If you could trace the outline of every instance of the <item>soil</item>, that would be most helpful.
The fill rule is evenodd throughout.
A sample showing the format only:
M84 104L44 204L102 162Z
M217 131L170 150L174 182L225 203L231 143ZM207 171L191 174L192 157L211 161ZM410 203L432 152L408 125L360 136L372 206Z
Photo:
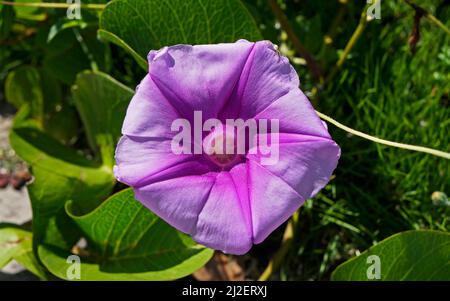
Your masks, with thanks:
M2 223L23 224L30 221L32 216L30 203L26 187L19 190L15 189L10 185L5 188L0 188L0 224ZM16 161L17 159L9 144L8 136L14 114L14 109L0 100L0 168L7 169L8 166L11 166L11 160ZM37 280L34 276L28 272L19 264L13 261L0 270L0 281L9 280Z

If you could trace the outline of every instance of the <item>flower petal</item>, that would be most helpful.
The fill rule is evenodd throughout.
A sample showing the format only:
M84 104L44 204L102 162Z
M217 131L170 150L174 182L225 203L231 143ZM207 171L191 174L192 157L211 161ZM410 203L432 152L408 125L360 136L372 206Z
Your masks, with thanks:
M206 174L202 176L190 176L168 179L163 181L140 187L134 189L136 198L152 211L171 225L179 230L190 234L194 232L197 222L198 216L208 197L215 180L215 174Z
M179 230L190 234L198 242L212 248L235 254L245 254L254 243L260 243L273 231L289 218L304 202L327 184L340 156L340 151L306 97L300 89L298 76L286 57L281 56L269 41L253 43L240 41L232 44L204 45L178 45L149 52L149 73L140 84L130 104L122 130L124 135L117 146L115 174L119 180L133 187L136 198L167 222ZM271 147L277 147L279 157L276 164L264 165L264 154L247 154L247 162L238 164L228 171L223 171L204 155L175 155L171 149L172 138L177 133L171 131L171 123L178 118L187 119L193 125L194 111L201 111L204 119L217 118L223 121L228 118L279 120L280 140L269 141Z
M149 75L147 75L141 82L137 88L135 93L128 107L122 130L122 134L136 137L165 138L172 138L176 133L171 131L171 125L172 121L179 117L177 112L166 98L161 93Z
M291 187L304 199L310 198L314 195L327 184L337 164L340 154L340 148L333 140L324 138L305 135L289 134L280 134L279 144L272 144L271 147L278 147L279 158L277 163L263 166L271 173L284 181ZM259 152L256 154L249 154L247 157L261 165L263 156Z
M305 199L299 195L285 182L254 161L248 161L249 187L250 201L252 217L253 235L254 243L261 243L272 232L283 223L304 203Z
M253 242L252 235L251 222L249 216L248 200L241 200L242 191L236 190L236 184L234 181L243 175L238 175L246 165L242 163L239 168L228 172L220 172L217 176L215 183L205 204L198 217L196 232L191 236L198 242L212 248L220 250L226 253L237 254L245 254L251 247Z
M114 170L115 176L119 181L131 186L137 186L146 184L172 176L183 176L207 173L210 169L209 163L200 156L188 155L177 155L171 152L171 140L122 136L117 146L115 155L116 163Z
M252 49L254 44L246 41L234 43L211 45L178 45L164 48L158 51L151 51L148 57L150 75L161 91L185 119L192 120L194 110L202 111L204 119L215 118L231 94L236 83L239 79L245 63Z
M221 119L242 117L245 120L253 117L272 103L293 89L298 89L299 81L297 74L286 57L280 55L277 51L272 43L268 41L261 41L256 43L244 67L239 81L229 101L224 109L221 113Z
M315 136L327 138L331 139L331 138L326 128L307 98L299 88L294 88L261 111L255 116L255 120L264 119L270 120L277 119L279 122L279 133L291 133Z

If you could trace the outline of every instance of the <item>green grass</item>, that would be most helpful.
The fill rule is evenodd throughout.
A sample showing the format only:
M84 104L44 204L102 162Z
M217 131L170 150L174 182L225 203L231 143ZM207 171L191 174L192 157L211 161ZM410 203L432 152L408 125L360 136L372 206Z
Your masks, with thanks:
M265 38L279 45L282 53L289 56L297 69L304 90L318 110L355 129L386 139L450 151L450 37L423 17L420 26L421 37L414 55L407 42L413 29L414 11L402 0L382 1L381 20L371 21L354 47L343 67L331 81L322 86L314 93L317 83L313 81L307 68L297 57L292 44L276 23L275 18L266 0L243 0L257 21ZM433 204L431 194L437 190L450 195L450 161L424 154L383 146L349 135L329 124L330 132L342 149L342 155L335 176L327 187L302 207L294 241L279 270L272 275L272 279L305 280L326 280L337 265L394 233L411 229L429 229L450 231L450 208ZM300 40L328 74L357 26L365 0L348 0L342 20L335 19L341 8L337 0L278 0ZM40 64L49 50L45 42L46 28L25 39L15 39L14 35L0 53L0 83L3 88L6 74L20 64ZM134 88L145 74L127 53L116 47L112 47L107 68L114 78ZM257 267L251 276L256 278L279 246L284 230L282 226L262 244L254 247L248 257L250 262L257 261ZM450 5L448 0L416 0L415 2L433 13L436 17L450 26ZM330 46L323 44L326 33L335 36ZM78 144L84 146L84 140L81 136ZM53 13L64 15L65 11Z
M361 252L375 243L397 232L410 229L431 229L450 231L450 207L435 206L431 200L431 195L435 190L450 194L450 161L424 154L378 145L360 138L351 136L329 124L330 132L342 149L342 155L334 178L325 189L301 208L300 220L294 243L279 272L273 275L273 279L306 280L320 280L329 279L329 275L338 264ZM382 19L371 21L351 53L343 68L332 81L324 86L313 100L318 110L351 127L381 138L450 151L450 109L448 97L450 90L450 36L423 18L420 28L421 38L413 55L407 42L413 26L414 11L402 1L382 1ZM314 45L297 29L299 37L321 63L326 71L330 70L341 49L345 46L357 25L363 2L347 7L347 15L339 26L334 46L328 47ZM285 11L290 20L301 20L301 26L312 28L311 32L325 32L332 19L336 4L329 1L301 1L288 4ZM442 21L450 20L450 5L442 6L435 12L441 1L415 1L432 12ZM304 90L308 93L314 85L305 66L297 66ZM278 43L291 47L283 34L279 34ZM320 25L314 25L319 17ZM313 10L321 6L320 12ZM316 39L324 39L319 34Z

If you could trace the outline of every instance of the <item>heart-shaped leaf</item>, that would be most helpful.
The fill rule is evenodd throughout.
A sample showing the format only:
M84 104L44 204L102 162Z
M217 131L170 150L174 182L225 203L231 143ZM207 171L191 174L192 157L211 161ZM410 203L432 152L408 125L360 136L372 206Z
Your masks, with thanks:
M14 225L4 224L0 224L0 268L4 267L8 263L13 259L20 263L24 267L37 276L42 279L46 279L47 276L45 271L36 258L32 250L32 233L22 229Z
M102 162L88 160L76 151L63 145L43 132L29 119L30 111L29 106L23 106L16 118L10 136L11 143L17 154L31 166L35 180L28 188L33 210L33 225L34 239L38 244L43 243L69 250L80 236L71 219L64 213L64 203L68 200L72 200L87 210L93 209L110 193L115 181L112 171L112 158L115 144L119 134L126 107L132 95L132 91L108 76L101 73L83 72L79 76L73 89L74 97L81 116L88 139L93 145L95 150L103 152L101 156Z
M17 119L10 135L11 144L18 155L30 165L34 178L33 184L27 186L33 210L33 229L35 241L41 243L45 242L69 249L78 237L71 220L65 215L63 207L66 200L71 199L81 202L88 208L96 206L100 200L109 194L114 183L114 178L110 169L86 159L75 151L61 144L24 120ZM24 113L20 112L17 118L21 118Z
M126 189L112 196L96 209L86 215L78 216L73 212L76 206L70 201L66 206L66 210L75 222L81 229L88 242L88 251L91 258L96 258L96 262L84 262L81 258L81 280L167 280L176 279L190 274L202 266L211 258L213 251L197 244L187 235L178 231L159 218L135 199L131 189ZM66 271L68 267L65 259L72 254L44 245L39 248L39 256L48 269L57 276L66 279Z
M74 20L69 19L65 18L61 18L63 19L59 19L56 23L52 25L49 31L47 39L47 42L50 42L56 35L60 33L64 30L71 28L77 28L83 29L87 27L88 23L83 20L74 19Z
M379 280L385 281L392 280L404 280L408 281L421 280L450 280L450 233L436 231L422 230L417 231L409 231L396 234L382 241L376 245L370 248L357 257L351 259L337 267L332 276L332 280L345 280L356 281Z
M41 86L40 74L36 68L29 66L22 66L9 73L6 79L5 86L5 96L9 103L19 109L23 105L27 104L30 106L32 115L42 124L44 116L44 98Z
M44 44L46 52L43 62L44 69L63 82L69 85L73 84L76 78L76 75L84 70L89 69L95 63L100 70L106 70L107 61L107 47L97 39L95 28L88 27L82 30L76 27L61 31L48 43Z
M8 74L5 84L5 92L7 100L19 110L25 104L31 108L30 117L36 121L39 128L44 130L46 133L62 142L67 143L72 140L77 133L78 127L78 118L73 107L63 101L62 93L60 83L52 76L43 70L30 66L21 66Z
M244 5L238 0L191 1L181 0L117 0L109 3L104 10L100 19L101 36L106 39L128 50L136 60L135 52L145 59L150 49L158 49L164 46L179 44L208 44L224 42L234 42L238 39L261 40L261 35L253 18ZM142 67L142 61L138 61Z
M145 70L149 69L148 68L148 65L146 60L141 56L124 41L120 38L114 34L105 30L99 29L98 31L98 35L99 39L106 41L108 41L122 48L127 52L135 59L139 66Z
M72 88L72 91L76 106L83 122L87 137L91 147L95 152L100 152L103 164L112 168L114 161L113 156L116 143L120 136L121 128L128 104L134 93L131 89L125 86L106 74L99 72L86 71L78 74L75 84Z

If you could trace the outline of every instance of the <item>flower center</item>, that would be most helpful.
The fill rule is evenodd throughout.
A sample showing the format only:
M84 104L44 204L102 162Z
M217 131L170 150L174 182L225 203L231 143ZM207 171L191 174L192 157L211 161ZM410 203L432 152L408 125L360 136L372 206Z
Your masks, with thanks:
M223 168L232 166L241 161L243 154L238 154L237 148L235 128L231 127L227 127L223 126L213 129L203 140L203 152L207 155L209 159L219 166Z

